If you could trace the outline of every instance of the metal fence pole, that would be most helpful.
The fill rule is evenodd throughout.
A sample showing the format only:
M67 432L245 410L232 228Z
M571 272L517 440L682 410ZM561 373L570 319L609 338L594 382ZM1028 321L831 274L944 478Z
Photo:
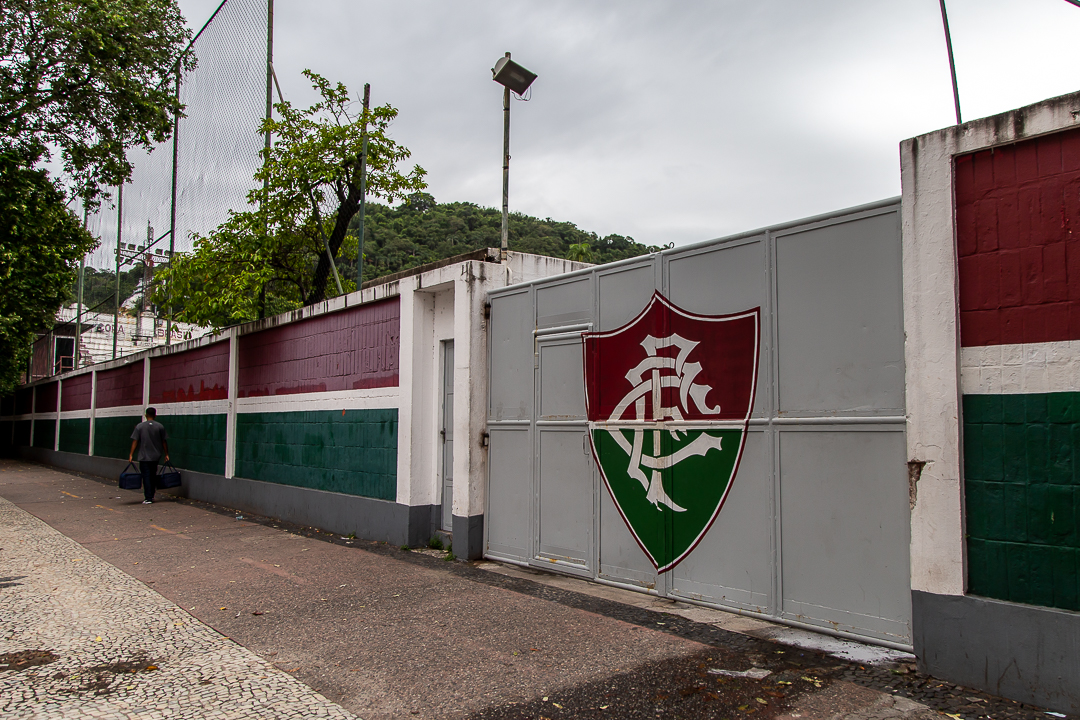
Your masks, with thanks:
M120 277L122 246L123 200L123 182L118 186L117 235L115 283L115 300L113 333L112 354L112 359L115 359L117 355L117 345L118 321L120 302Z
M272 61L273 57L273 34L274 0L267 0L267 35L266 58L266 90L265 119L267 123L272 119L273 105L273 85L275 78ZM266 282L264 281L260 289L258 315L260 320L265 316L266 298ZM269 162L272 143L271 131L268 126L265 133L264 145L265 151L264 164ZM260 211L263 213L264 237L268 235L269 231L268 215L265 207L260 207ZM269 189L269 177L264 178L264 187L263 204L268 199Z
M945 0L939 0L945 35L948 55L952 85L956 120L957 125L962 124L960 104L952 43L949 25L946 10Z
M503 177L502 198L501 250L500 255L501 262L506 263L508 256L508 197L510 149L510 87L504 87L503 103L504 119ZM506 57L510 58L510 53L506 52Z
M169 256L167 260L170 270L175 247L177 196L179 110L174 117L173 130L173 148L171 188L170 229ZM171 341L173 310L172 282L170 282L168 296L168 312L165 345L170 345ZM177 103L179 106L180 94L180 72L178 64L175 80L175 86ZM149 238L147 252L149 252Z
M368 140L366 132L367 116L370 98L370 84L365 82L363 98L363 137L359 173L360 199L359 204L357 273L356 290L362 290L363 250L364 246L366 201L366 171Z
M77 302L77 310L75 336L75 344L73 356L73 360L74 370L80 367L81 354L80 350L81 332L81 324L83 301L84 286L85 254L80 259L80 263L78 279ZM88 228L88 210L84 203L84 216L83 221L84 231Z

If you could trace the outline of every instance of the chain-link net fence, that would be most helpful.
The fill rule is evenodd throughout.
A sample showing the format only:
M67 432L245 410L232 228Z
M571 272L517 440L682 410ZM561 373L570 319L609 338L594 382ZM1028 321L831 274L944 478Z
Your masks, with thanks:
M87 259L87 265L104 269L115 269L119 218L121 243L128 252L136 252L147 245L148 227L156 243L150 251L156 265L166 261L170 243L169 231L175 202L175 235L172 248L178 253L192 250L192 234L205 235L227 218L229 210L243 210L247 205L246 195L253 187L252 176L260 162L259 153L265 141L258 128L266 113L268 0L225 0L189 47L198 64L180 79L180 100L186 106L175 137L149 150L130 150L128 156L134 167L130 182L124 185L121 216L116 188L107 189L108 198L88 221L88 228L101 244ZM174 161L176 181L175 195L173 189Z

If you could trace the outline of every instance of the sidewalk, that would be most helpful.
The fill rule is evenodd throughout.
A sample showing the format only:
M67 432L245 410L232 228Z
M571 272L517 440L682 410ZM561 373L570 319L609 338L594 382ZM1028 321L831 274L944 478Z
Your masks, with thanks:
M7 718L252 718L356 718L297 680L199 622L142 583L91 554L86 549L0 497L0 555L3 575L0 579L0 662L17 669L0 674L0 715Z
M237 518L236 513L166 496L152 506L141 506L141 495L102 482L16 461L0 462L0 517L0 653L47 650L57 657L49 664L0 670L0 715L18 717L264 717L463 718L667 717L930 718L942 709L959 718L1047 717L1032 709L913 675L905 666L871 666L862 655L847 661L843 653L869 650L826 643L825 652L777 644L766 639L799 640L771 624L552 576L491 564L453 563L383 545L339 538L265 519ZM763 679L729 674L755 668L769 671Z

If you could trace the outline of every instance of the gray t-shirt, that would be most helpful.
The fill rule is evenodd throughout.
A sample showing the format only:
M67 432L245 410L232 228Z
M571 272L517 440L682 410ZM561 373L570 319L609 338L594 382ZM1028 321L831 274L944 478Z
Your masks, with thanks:
M146 461L159 461L164 454L164 445L167 438L167 433L163 425L155 421L144 421L137 425L130 439L138 441L136 460L141 462Z

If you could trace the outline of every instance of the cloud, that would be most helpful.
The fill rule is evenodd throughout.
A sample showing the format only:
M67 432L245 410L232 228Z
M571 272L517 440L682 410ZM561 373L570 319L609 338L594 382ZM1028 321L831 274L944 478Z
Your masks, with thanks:
M502 132L501 88L492 82L489 69L504 51L538 74L530 102L512 103L511 209L570 221L601 234L618 232L648 243L687 243L890 197L900 193L897 144L904 138L952 124L952 98L937 2L899 3L887 0L841 0L814 3L784 0L661 3L637 0L604 3L556 0L546 2L414 0L392 3L371 0L275 1L275 65L286 97L297 104L313 99L299 71L308 67L357 91L370 81L375 103L390 102L401 111L392 133L428 171L432 194L440 201L465 200L489 206L500 205ZM1076 89L1077 46L1071 39L1080 27L1080 10L1060 0L949 0L965 116L969 119ZM183 0L180 4L194 27L214 9L215 1Z

